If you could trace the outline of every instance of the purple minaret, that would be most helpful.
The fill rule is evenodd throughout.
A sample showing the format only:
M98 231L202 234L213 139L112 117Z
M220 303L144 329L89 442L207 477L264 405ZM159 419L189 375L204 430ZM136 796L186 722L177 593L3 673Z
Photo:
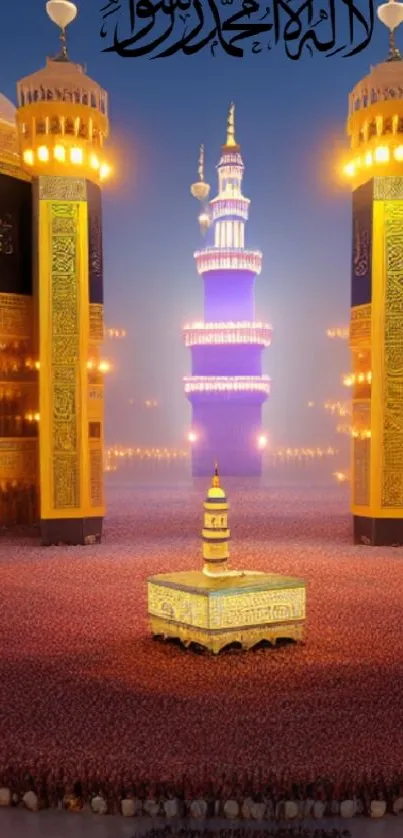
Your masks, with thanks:
M204 321L187 325L184 330L185 344L191 349L192 375L184 378L185 392L192 406L192 425L188 437L192 447L192 476L208 476L215 461L219 460L221 474L225 476L260 476L262 469L262 454L268 440L262 428L262 406L270 392L270 378L262 373L262 350L271 343L271 326L255 321L255 276L261 273L262 253L245 249L245 223L248 218L249 200L242 195L242 183L244 168L239 146L235 139L235 108L231 104L227 126L227 137L218 166L218 195L205 206L198 220L207 237L206 248L195 253L197 269L204 282ZM199 162L199 181L191 187L192 195L204 203L208 199L209 187L204 180L204 153L201 147Z

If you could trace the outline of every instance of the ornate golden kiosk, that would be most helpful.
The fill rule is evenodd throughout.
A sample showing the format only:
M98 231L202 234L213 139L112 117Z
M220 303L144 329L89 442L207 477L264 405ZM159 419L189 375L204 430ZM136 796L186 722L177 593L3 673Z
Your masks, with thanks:
M148 610L152 635L178 639L187 647L193 644L203 647L216 654L231 644L236 643L246 650L265 640L273 644L280 640L303 641L306 612L306 582L302 579L274 574L224 569L228 559L228 542L230 535L227 525L228 502L220 484L217 470L204 505L203 553L204 557L203 571L189 571L161 574L148 578Z

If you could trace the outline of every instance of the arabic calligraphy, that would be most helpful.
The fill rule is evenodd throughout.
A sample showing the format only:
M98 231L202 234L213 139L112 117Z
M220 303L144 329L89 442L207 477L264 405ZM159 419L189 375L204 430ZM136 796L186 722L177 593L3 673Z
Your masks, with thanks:
M354 227L354 246L353 257L354 275L357 277L365 277L368 275L369 263L369 250L370 240L368 231L364 230L360 231L359 225L356 219Z
M0 217L0 254L7 255L11 255L14 253L13 236L13 223L12 218L10 214L6 214L2 217Z
M348 58L362 52L371 42L374 25L374 0L305 0L297 6L297 0L271 0L271 5L261 4L255 0L108 0L101 10L101 39L110 39L103 52L111 52L125 58L148 56L153 59L172 56L180 52L186 55L194 55L209 45L212 56L219 47L229 56L239 58L244 57L244 44L249 42L251 54L261 54L282 42L288 58L295 61L307 53L312 56L315 51L328 57L338 54Z

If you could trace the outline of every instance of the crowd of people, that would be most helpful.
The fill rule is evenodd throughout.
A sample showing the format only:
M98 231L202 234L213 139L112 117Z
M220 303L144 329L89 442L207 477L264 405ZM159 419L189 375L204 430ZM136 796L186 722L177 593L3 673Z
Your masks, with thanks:
M330 829L320 828L313 829L301 824L296 827L283 825L279 827L260 829L235 828L215 829L205 828L202 830L197 830L191 827L182 827L173 831L171 827L166 827L163 829L153 829L142 835L135 833L133 838L172 838L173 835L176 838L350 838L351 834L348 829L341 829L334 827Z
M400 654L403 578L400 552L367 551L351 546L350 526L337 495L324 510L322 490L229 491L234 532L232 565L308 579L306 645L217 656L199 655L152 639L147 612L147 578L160 572L192 570L201 566L199 528L206 485L192 493L182 488L119 489L111 496L104 544L82 548L56 547L43 550L30 540L3 535L0 541L1 592L0 625L0 786L5 804L57 807L146 816L167 818L187 816L202 822L215 816L259 823L337 815L347 818L361 813L374 817L403 811L403 770L400 777L403 729L398 723L403 703L403 684Z
M116 771L106 784L87 771L83 765L80 780L66 772L47 772L39 768L22 770L14 766L7 766L0 770L0 805L21 806L34 810L50 807L63 808L70 811L80 811L87 807L97 814L122 814L126 816L160 818L172 821L187 818L200 821L221 818L234 821L239 819L261 822L305 821L312 818L319 820L327 816L347 818L362 815L381 817L387 814L403 815L403 776L388 783L380 776L365 777L360 784L347 778L340 785L320 777L314 782L291 783L283 777L277 778L272 775L265 781L225 774L219 781L207 780L196 786L184 777L180 783L153 783L142 780L135 782L127 775ZM214 833L214 838L250 838L245 829L238 831ZM211 831L201 830L193 838L213 838ZM148 838L164 838L167 832L154 830ZM255 831L252 838L259 838Z

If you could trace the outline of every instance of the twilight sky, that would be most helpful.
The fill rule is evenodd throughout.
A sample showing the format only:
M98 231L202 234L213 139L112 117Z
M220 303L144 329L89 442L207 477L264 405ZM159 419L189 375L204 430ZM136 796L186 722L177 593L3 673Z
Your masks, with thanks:
M346 347L325 337L326 327L348 322L350 247L350 186L337 183L349 92L356 82L387 55L387 31L377 23L369 49L353 58L303 55L297 63L286 58L281 42L270 52L253 55L246 41L244 59L230 58L221 51L213 58L208 47L192 58L180 55L153 61L145 58L125 59L102 52L99 5L95 0L77 0L81 11L69 34L70 58L86 64L88 73L108 90L111 126L110 148L115 159L115 176L104 192L105 317L107 325L128 328L126 341L105 346L105 355L117 363L108 385L108 441L135 444L182 444L189 425L190 413L182 389L182 376L190 370L190 361L181 340L181 327L186 321L202 319L202 286L191 257L201 242L197 220L198 206L188 188L196 178L198 146L205 142L206 176L216 194L216 165L225 136L226 113L231 100L235 101L237 136L245 162L244 194L252 200L247 229L247 245L264 251L263 271L257 282L257 319L273 323L273 345L265 352L265 370L273 378L272 395L265 412L265 426L274 444L314 444L330 439L332 426L320 410L308 410L306 401L344 396L339 377L349 364ZM39 68L58 49L57 30L46 17L43 0L22 0L3 4L0 34L1 91L14 101L16 80ZM346 11L342 0L335 0L338 44L346 37ZM150 411L141 406L145 399L158 399L159 409ZM316 17L328 0L318 0L314 6Z

